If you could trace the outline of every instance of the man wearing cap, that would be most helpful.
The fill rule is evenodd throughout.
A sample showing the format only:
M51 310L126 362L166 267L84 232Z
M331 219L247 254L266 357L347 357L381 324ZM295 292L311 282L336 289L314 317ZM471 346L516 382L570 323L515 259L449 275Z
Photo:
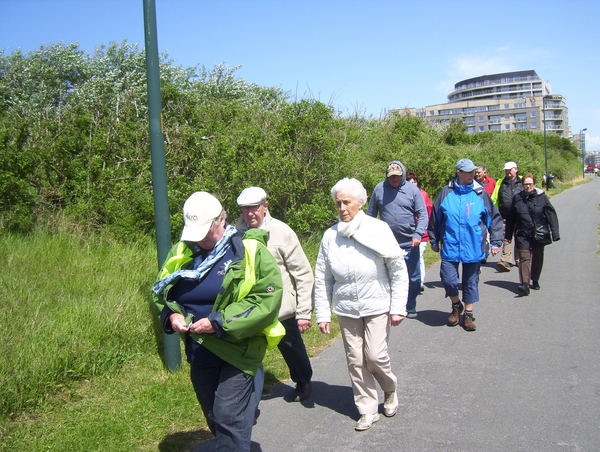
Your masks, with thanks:
M473 312L474 303L479 301L478 283L481 262L486 254L485 244L487 231L490 231L491 252L493 256L498 253L503 233L501 216L487 193L479 183L474 180L475 165L468 159L461 159L456 166L456 177L442 189L435 201L428 228L432 250L441 254L440 276L444 285L446 294L452 301L452 310L447 322L449 326L457 325L463 312L463 328L467 331L475 331ZM462 286L464 307L459 298L459 264L462 264Z
M237 229L243 231L255 228L259 228L268 232L267 246L279 265L284 285L283 299L279 316L280 322L284 325L286 332L278 347L289 369L291 378L296 384L294 400L304 401L309 397L311 389L312 367L301 334L311 327L312 295L314 280L312 268L302 248L295 232L285 223L272 217L269 212L266 192L261 187L250 187L243 190L236 201L243 212L236 225Z
M409 280L408 298L406 307L408 319L417 317L416 305L421 286L420 261L420 245L422 237L427 229L428 217L425 203L418 187L404 179L405 166L399 161L393 161L388 164L386 171L386 180L381 182L375 187L368 206L367 215L379 218L390 226L399 245L406 253L405 257Z
M217 199L207 192L195 192L184 203L184 226L180 241L171 248L154 285L154 301L159 310L164 331L169 334L182 333L193 386L209 428L216 438L216 450L249 451L255 411L254 378L268 348L272 348L283 334L282 328L277 319L282 297L283 285L277 263L266 247L266 231L252 230L244 234L226 223L226 215Z
M492 199L498 208L505 224L510 211L511 206L514 195L523 191L522 181L518 176L518 172L517 163L510 161L505 164L504 169L505 177L499 180L492 195ZM503 271L510 271L513 262L513 250L514 246L511 237L503 241L502 251L500 260L497 264L498 268Z

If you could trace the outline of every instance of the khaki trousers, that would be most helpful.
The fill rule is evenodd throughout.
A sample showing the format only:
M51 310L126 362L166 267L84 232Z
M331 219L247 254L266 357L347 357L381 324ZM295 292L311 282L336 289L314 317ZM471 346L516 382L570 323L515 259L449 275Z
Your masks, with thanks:
M383 391L388 392L396 390L397 381L396 377L392 372L388 351L389 323L389 314L384 314L364 317L356 319L340 316L338 318L341 329L349 373L351 379L355 403L360 414L374 414L378 412L378 396L375 382L378 382Z

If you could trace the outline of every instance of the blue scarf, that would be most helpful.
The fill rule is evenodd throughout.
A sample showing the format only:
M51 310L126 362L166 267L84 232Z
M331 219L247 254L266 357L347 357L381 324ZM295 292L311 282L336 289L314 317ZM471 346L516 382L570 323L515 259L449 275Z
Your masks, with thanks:
M205 258L197 257L194 261L194 270L178 270L158 281L154 283L153 292L158 295L169 285L180 278L186 278L199 281L211 270L215 263L221 259L229 249L231 245L231 238L238 232L232 225L228 225L222 238L218 241L213 249Z

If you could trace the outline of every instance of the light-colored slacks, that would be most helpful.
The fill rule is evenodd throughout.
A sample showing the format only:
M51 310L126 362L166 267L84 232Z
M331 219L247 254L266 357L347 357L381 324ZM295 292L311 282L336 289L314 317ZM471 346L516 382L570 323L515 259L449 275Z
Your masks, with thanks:
M348 317L338 316L339 323L341 328L349 373L351 379L355 403L360 414L374 414L378 412L378 396L375 382L378 382L383 391L388 392L396 390L397 381L396 376L392 373L390 360L388 352L389 322L389 314L384 314L364 317L356 319Z

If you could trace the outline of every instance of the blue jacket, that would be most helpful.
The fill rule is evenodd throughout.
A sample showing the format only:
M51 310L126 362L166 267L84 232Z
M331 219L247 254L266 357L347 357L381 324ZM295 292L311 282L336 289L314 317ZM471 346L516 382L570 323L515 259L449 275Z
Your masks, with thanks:
M404 177L398 188L393 188L387 179L380 183L375 187L368 206L367 215L379 218L390 226L399 245L404 248L412 246L412 237L420 240L427 229L428 221L427 209L419 188L411 182L407 182ZM403 163L397 161L393 161L401 166L404 176L406 173Z
M490 233L490 244L497 246L501 246L503 238L503 228L502 219L498 210L487 193L479 183L475 181L469 185L458 185L455 179L442 189L435 201L429 223L430 242L432 246L441 245L440 254L443 261L469 263L479 262L485 258L486 254L485 243L488 229Z

